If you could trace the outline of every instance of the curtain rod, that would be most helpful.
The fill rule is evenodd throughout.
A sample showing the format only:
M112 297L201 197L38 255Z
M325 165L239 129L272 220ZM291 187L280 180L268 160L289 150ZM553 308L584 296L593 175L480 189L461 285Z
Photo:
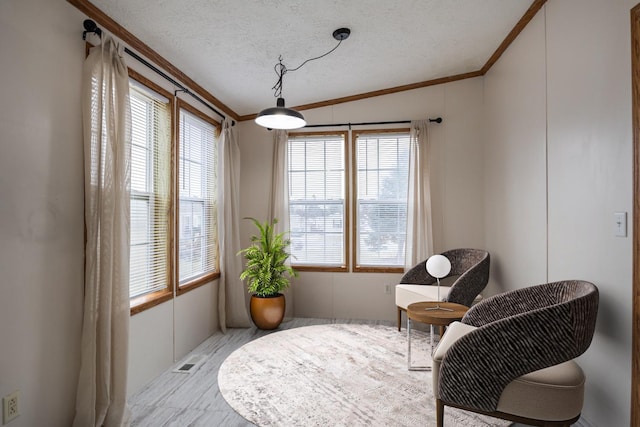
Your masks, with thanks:
M369 122L350 123L332 124L324 124L306 125L305 128L331 127L349 126L350 129L353 126L376 125L401 124L407 124L411 123L411 120L402 120L400 121L391 121ZM429 122L442 123L443 121L442 117L438 117L433 119L429 118Z
M225 120L227 117L199 96L192 92L170 76L125 46L124 51L129 55L151 70L180 89L174 92L174 95L181 91L189 95L210 109ZM86 33L95 33L100 39L101 37L102 31L93 20L88 19L83 22L84 29L83 34L83 40L86 40ZM232 120L232 125L236 124L234 120Z

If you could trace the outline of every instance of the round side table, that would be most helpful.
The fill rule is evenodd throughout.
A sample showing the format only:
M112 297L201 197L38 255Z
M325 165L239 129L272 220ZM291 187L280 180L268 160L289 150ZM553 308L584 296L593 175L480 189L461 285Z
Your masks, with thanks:
M434 326L440 326L443 328L455 321L461 320L469 308L463 305L449 302L428 301L410 304L407 308L407 336L408 348L407 357L408 369L413 371L415 370L430 371L432 366L413 366L411 362L411 323L414 321L430 325L430 356L433 352L433 338L434 334L433 330Z

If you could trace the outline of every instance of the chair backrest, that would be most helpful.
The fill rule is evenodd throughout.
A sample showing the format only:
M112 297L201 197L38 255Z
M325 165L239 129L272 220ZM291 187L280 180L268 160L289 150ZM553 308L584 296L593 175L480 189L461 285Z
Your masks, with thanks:
M488 252L483 250L465 248L463 249L455 249L443 252L442 255L448 258L451 263L451 273L446 277L455 276L459 276L452 284L448 295L444 300L468 306L472 304L477 295L486 287L489 277L490 257ZM400 282L404 284L416 284L433 285L438 281L426 271L426 260L424 260L405 273Z
M460 339L449 348L442 361L439 380L439 394L441 400L484 411L494 411L504 387L517 377L576 358L587 350L594 334L600 293L595 285L587 281L571 280L544 284L511 291L488 298L478 303L469 310L462 321L478 328Z

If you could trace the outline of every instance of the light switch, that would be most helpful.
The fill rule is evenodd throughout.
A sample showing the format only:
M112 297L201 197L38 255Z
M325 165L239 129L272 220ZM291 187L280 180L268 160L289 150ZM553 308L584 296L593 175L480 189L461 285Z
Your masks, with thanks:
M614 212L615 224L615 236L620 237L627 237L627 212Z

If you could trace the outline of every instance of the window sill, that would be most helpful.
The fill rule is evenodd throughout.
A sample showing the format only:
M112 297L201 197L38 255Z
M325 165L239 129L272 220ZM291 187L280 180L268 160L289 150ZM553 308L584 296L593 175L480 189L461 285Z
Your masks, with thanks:
M130 300L130 315L132 316L170 300L173 298L173 294L171 290L167 288L167 289L144 295ZM215 272L186 283L180 286L176 293L179 296L213 281L220 277L220 272Z
M297 271L321 272L348 272L347 267L345 266L321 266L299 265L291 265Z
M132 316L169 300L173 298L171 290L167 288L167 289L155 292L138 297L130 300L130 315Z
M192 290L198 288L219 278L221 273L217 272L214 272L190 281L183 284L179 285L177 292L178 297L179 296Z
M373 266L353 266L353 272L381 273L404 273L404 267L394 267L386 266L388 267L380 266L381 267Z

